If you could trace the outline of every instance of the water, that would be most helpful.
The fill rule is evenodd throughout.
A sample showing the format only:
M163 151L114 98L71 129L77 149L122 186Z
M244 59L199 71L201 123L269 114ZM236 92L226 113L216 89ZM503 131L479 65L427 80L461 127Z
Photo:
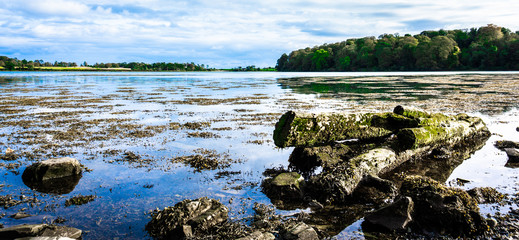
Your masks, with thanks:
M112 238L135 239L149 238L144 230L153 209L172 206L179 201L207 196L219 200L231 209L231 219L242 219L251 216L253 202L269 204L270 200L259 190L264 169L288 165L287 161L292 149L277 149L271 140L274 125L281 114L289 110L309 112L370 112L391 111L398 103L451 114L463 112L482 117L494 134L483 148L455 169L446 183L461 178L471 181L463 187L492 186L505 193L516 193L518 170L504 167L506 155L492 146L493 141L504 139L519 141L518 97L519 77L518 72L487 73L483 72L471 73L440 72L422 73L226 73L116 73L52 72L0 72L0 150L13 149L22 156L14 161L0 161L0 195L35 197L40 201L36 204L24 203L4 210L5 215L0 221L6 226L27 223L51 222L59 217L67 220L63 224L87 231L83 239ZM61 156L75 157L87 168L72 192L60 195L39 193L25 186L21 178L22 171L34 161ZM178 157L193 156L202 152L207 156L214 153L218 159L228 160L230 165L208 170L179 162ZM83 205L65 207L65 200L80 195L96 195L96 200ZM359 221L355 221L338 236L359 235ZM17 220L7 217L25 208L32 217ZM125 158L126 154L132 152L138 159ZM491 212L496 208L482 206L484 211ZM295 211L277 211L289 215Z

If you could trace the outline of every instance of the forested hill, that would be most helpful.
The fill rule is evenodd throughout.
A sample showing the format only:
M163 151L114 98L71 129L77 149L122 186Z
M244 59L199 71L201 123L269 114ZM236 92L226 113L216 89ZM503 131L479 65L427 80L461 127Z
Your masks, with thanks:
M407 34L403 36L388 34L384 34L378 37L367 37L355 39L351 39L341 42L297 50L292 52L288 55L284 54L278 59L276 67L278 71L387 71L438 70L519 70L519 31L514 33L509 29L491 24L484 27L461 30L424 31L414 36Z

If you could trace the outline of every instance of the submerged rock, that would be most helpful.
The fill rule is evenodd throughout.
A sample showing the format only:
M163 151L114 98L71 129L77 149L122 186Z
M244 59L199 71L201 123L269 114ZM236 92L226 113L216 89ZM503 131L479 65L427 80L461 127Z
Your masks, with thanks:
M414 204L413 200L409 197L401 197L391 204L375 211L369 214L365 218L365 225L369 226L366 228L363 224L363 229L372 229L380 228L380 227L384 230L395 231L399 230L401 231L406 229L408 224L412 221L412 215L414 208Z
M63 158L51 159L30 165L25 170L22 175L23 182L29 187L37 191L45 193L66 194L72 191L80 180L82 171L78 160L73 158L65 157Z
M485 220L479 213L479 208L476 200L471 197L468 193L460 189L447 187L434 180L426 177L416 176L410 176L405 178L401 188L401 194L412 198L415 207L411 227L415 232L435 232L441 234L449 234L455 236L468 236L486 231L488 227Z
M226 221L228 217L228 209L218 201L204 197L199 199L191 200L185 200L176 204L172 207L167 207L162 210L154 212L151 221L147 223L145 228L151 236L160 239L181 239L193 236L197 231L210 229L216 225Z
M82 230L70 227L49 225L47 224L32 224L26 225L24 224L0 229L0 239L16 239L20 238L39 239L63 239L61 238L70 239L80 239L82 234Z

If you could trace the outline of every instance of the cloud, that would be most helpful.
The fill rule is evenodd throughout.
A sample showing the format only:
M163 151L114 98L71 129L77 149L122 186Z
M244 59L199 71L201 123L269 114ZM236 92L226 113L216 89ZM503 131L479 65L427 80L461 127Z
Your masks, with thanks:
M81 62L154 61L198 62L217 67L233 67L239 65L273 66L280 55L297 49L364 36L377 36L384 33L408 33L415 34L425 30L479 27L491 23L519 30L516 13L519 9L519 2L514 0L490 1L473 0L469 2L441 0L415 2L392 0L337 1L333 0L278 1L198 0L189 1L185 0L172 1L160 0L18 0L0 0L0 33L0 48L3 54L14 54L13 57L23 58Z

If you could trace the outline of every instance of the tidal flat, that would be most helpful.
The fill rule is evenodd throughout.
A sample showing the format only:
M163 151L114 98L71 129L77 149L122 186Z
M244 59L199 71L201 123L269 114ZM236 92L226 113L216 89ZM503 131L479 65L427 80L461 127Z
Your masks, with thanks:
M283 113L290 110L309 113L332 112L354 113L391 111L397 105L413 106L427 111L448 114L465 113L483 118L492 134L491 138L468 159L456 166L450 175L441 178L448 185L469 189L475 187L492 187L509 196L504 203L479 205L484 214L497 215L516 209L519 169L506 167L507 155L493 146L497 140L519 141L519 73L336 73L99 73L71 72L61 73L1 72L0 78L0 206L4 208L0 216L0 223L7 226L29 223L52 223L75 227L85 231L82 239L150 239L144 228L154 210L174 205L182 200L204 197L217 199L230 209L230 218L235 221L250 222L254 204L272 204L260 188L265 170L287 166L292 148L282 149L275 147L272 138L273 127ZM24 169L32 163L56 157L70 157L78 159L83 169L82 177L70 193L62 194L40 193L26 186L21 178ZM313 215L316 223L330 220L330 237L345 238L364 238L360 224L363 218L341 216L352 211L346 208ZM285 217L301 212L312 214L312 209L275 210ZM9 216L25 212L29 217L16 219ZM83 197L89 197L80 204L70 204Z

